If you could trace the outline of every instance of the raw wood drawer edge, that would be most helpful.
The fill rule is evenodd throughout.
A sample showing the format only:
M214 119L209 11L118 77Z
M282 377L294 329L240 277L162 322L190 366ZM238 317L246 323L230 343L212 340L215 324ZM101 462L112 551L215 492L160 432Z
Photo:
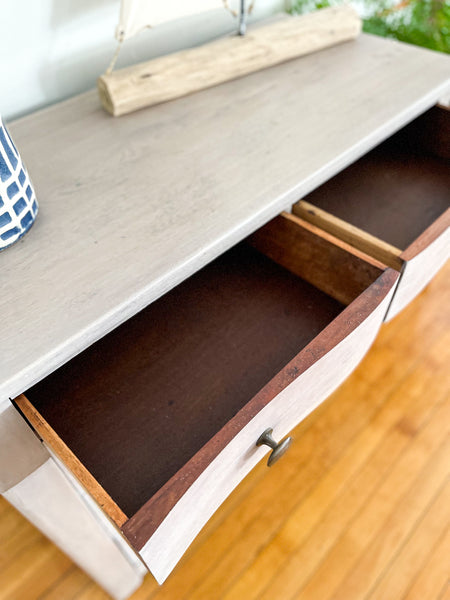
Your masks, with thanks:
M387 243L359 228L335 216L330 213L315 206L304 200L299 200L292 208L293 213L299 217L333 235L388 266L400 272L403 262L401 258L402 251L392 245Z
M411 260L417 256L437 240L442 235L443 235L450 226L450 207L445 212L416 239L409 247L404 250L400 256L405 261Z
M22 394L13 401L15 405L26 420L43 441L67 467L78 481L89 493L92 497L108 516L113 523L118 527L124 524L128 518L124 513L93 476L68 447L60 437L42 417L26 396Z

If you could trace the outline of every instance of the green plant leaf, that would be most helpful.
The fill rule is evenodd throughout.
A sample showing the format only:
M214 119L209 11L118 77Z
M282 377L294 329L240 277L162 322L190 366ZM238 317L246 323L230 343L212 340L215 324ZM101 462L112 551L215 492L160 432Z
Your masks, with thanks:
M450 0L360 0L352 3L363 19L363 31L370 33L394 39L450 54ZM295 14L302 14L326 7L340 4L342 0L294 0L291 12Z

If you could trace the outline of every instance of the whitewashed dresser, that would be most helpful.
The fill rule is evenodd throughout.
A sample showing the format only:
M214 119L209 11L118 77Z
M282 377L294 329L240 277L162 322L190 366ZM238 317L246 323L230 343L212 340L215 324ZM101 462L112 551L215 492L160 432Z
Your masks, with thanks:
M450 93L450 57L363 34L359 39L160 106L115 119L103 112L93 91L16 121L9 126L32 175L41 212L29 235L0 255L0 492L116 598L126 598L140 583L147 567L161 584L210 516L269 449L273 461L286 449L277 443L344 380L366 353L384 319L393 317L425 286L449 253L449 111L439 106ZM266 429L273 429L274 448L256 444Z

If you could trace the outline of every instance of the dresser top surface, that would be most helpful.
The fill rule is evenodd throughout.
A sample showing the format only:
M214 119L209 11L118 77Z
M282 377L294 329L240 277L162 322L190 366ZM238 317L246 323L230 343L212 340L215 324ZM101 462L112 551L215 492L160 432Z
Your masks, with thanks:
M35 225L21 241L0 254L0 313L2 317L0 352L0 403L22 392L260 226L352 162L447 94L450 86L450 57L364 34L354 41L318 52L181 99L115 119L103 112L93 91L18 120L9 127L35 185L40 211Z

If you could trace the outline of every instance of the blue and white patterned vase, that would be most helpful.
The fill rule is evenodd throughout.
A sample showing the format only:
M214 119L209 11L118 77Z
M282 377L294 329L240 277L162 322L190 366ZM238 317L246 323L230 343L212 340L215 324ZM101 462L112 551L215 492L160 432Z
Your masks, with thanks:
M38 206L35 196L34 190L26 169L16 148L0 116L0 251L20 239L31 227L36 217L38 210Z

